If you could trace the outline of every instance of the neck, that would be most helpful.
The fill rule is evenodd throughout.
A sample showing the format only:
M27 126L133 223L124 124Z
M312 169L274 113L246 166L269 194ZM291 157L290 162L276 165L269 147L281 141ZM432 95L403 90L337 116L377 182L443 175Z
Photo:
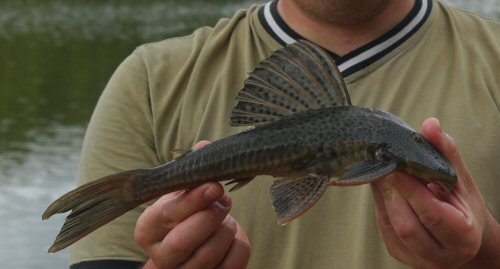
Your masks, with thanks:
M344 55L362 46L375 39L395 26L404 19L413 7L415 0L401 0L371 1L377 3L370 5L364 5L364 3L357 6L349 3L347 5L337 4L325 4L330 7L325 8L323 4L318 1L312 0L280 0L278 3L278 11L280 15L289 27L305 38L335 53L340 56Z

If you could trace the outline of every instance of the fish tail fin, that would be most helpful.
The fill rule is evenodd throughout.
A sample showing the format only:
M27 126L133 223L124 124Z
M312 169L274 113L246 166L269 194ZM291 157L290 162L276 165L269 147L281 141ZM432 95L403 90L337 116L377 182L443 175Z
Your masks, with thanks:
M151 197L144 197L138 198L134 193L135 186L134 182L141 177L141 169L118 173L90 182L75 189L62 196L51 204L42 215L42 219L47 219L55 214L66 212L71 210L53 244L47 252L53 253L65 248L102 226L143 203L153 198Z

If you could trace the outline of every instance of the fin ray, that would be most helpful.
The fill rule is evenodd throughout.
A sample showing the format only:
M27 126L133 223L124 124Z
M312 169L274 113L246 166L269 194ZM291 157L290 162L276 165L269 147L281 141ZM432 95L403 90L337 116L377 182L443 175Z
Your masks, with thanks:
M291 221L304 213L316 203L325 191L329 182L329 176L325 175L318 175L310 174L310 175L297 179L279 179L274 182L271 187L271 191L273 202L278 219L279 224L283 225Z
M299 41L275 52L268 58L257 65L246 81L244 87L237 96L238 103L233 110L230 122L231 126L256 125L276 120L284 116L316 108L351 105L349 96L341 74L332 58L322 49L307 41Z
M308 41L303 41L298 44L297 49L302 48L306 53L310 53L316 56L316 57L311 56L311 58L319 62L315 65L323 70L317 74L321 74L325 75L325 80L323 84L328 93L327 95L331 98L330 103L331 106L344 106L351 105L350 97L348 91L341 73L336 64L326 52L326 51ZM306 46L310 49L305 49Z
M334 181L332 185L358 185L372 182L394 171L397 167L397 163L393 161L375 160L377 161L362 161L349 166L346 169L346 171L342 177Z
M330 106L335 103L328 94L328 91L318 90L330 86L331 80L327 77L328 71L321 65L322 63L312 54L308 51L300 47L291 47L298 55L303 54L307 56L309 60L307 61L300 61L293 58L292 51L283 51L284 56L288 57L290 63L297 66L308 78L305 80L301 80L302 84L303 92L308 94L315 100L309 108L320 108Z
M291 83L293 87L284 90L293 91L297 91L294 93L294 99L300 100L303 104L304 109L318 108L318 100L316 92L314 90L314 86L321 87L317 82L314 77L305 66L291 55L285 51L279 51L271 57L278 58L283 65L279 66L274 62L266 63L273 66L273 70L282 77ZM292 77L292 74L302 75L306 77L306 79L299 79L296 77ZM287 95L292 95L292 92L288 92ZM293 71L289 70L293 68ZM315 85L308 85L313 84Z
M145 202L147 200L136 200L128 190L132 190L132 186L136 174L142 170L132 170L115 174L90 182L75 189L62 196L51 204L42 215L42 219L47 219L55 214L66 212L71 210L53 244L47 252L54 253L70 245L107 223L121 215Z

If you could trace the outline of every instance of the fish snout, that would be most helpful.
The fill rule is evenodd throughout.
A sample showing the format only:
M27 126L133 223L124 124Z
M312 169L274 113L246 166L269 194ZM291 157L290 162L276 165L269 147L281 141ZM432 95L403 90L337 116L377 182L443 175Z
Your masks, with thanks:
M416 177L425 183L437 183L440 187L444 189L446 193L452 190L455 185L457 181L457 178L455 170L449 163L445 162L443 164L445 165L424 165L420 163L406 160L406 165L404 170L408 173Z

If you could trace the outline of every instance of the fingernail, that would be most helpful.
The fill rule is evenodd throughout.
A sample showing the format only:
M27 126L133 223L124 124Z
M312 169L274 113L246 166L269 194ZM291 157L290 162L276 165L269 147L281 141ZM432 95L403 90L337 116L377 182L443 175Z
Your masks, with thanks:
M221 204L222 206L227 207L231 207L232 203L231 199L227 195L223 195L217 202Z
M213 204L213 206L216 210L222 212L228 212L231 206L231 200L228 196L224 195L223 196Z
M439 129L442 131L441 129L441 125L439 119L435 118L433 118L435 121Z
M433 125L435 125L437 129L437 130L440 134L444 134L444 133L441 126L439 119L438 119L434 117L432 117L431 120L435 122L434 123Z
M224 223L225 226L229 228L235 233L236 233L237 227L236 222L232 216L228 215L227 216L223 223Z

